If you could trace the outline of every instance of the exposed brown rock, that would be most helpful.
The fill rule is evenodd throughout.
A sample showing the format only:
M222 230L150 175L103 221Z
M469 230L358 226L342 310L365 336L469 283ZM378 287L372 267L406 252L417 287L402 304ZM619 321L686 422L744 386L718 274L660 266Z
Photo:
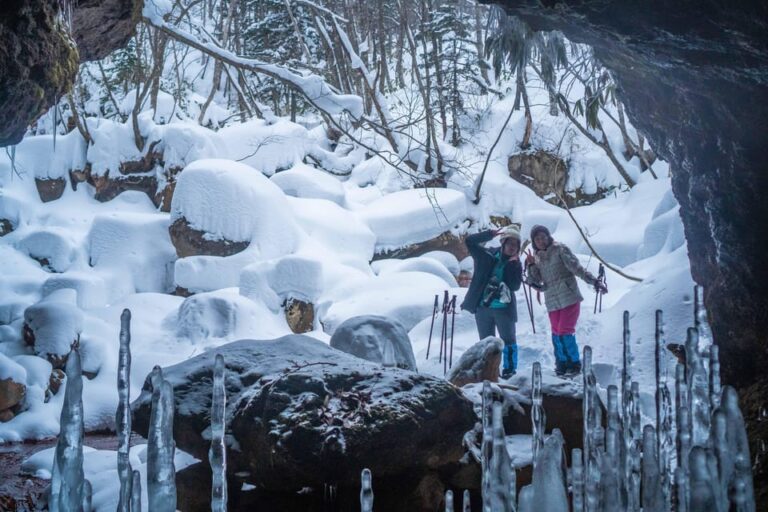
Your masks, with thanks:
M285 312L286 320L292 332L299 334L305 333L311 331L314 325L314 304L296 299L289 299L285 305Z
M26 387L24 384L15 382L8 378L9 379L0 380L0 410L11 409L22 402L26 393Z
M82 61L90 61L102 59L116 49L123 47L134 32L136 24L140 17L143 0L78 0L73 7L73 35L80 51L80 57Z
M8 409L4 410L0 410L0 422L7 422L11 420L15 417L15 415L11 409ZM1 508L0 508L1 511L3 509ZM2 502L0 502L1 506Z
M91 175L89 182L93 185L96 190L94 198L101 202L106 202L113 199L123 192L130 190L144 192L150 199L154 201L157 194L157 190L158 184L156 176L149 174L144 174L118 175L114 177L110 177L110 173L106 172L104 175L96 176Z
M63 194L66 184L66 180L63 178L45 179L39 178L35 178L35 182L40 199L44 202L50 202L59 199Z
M65 372L61 369L53 369L51 373L49 381L48 392L52 395L57 394L65 378Z
M172 223L169 229L170 237L179 258L197 255L228 256L239 253L244 250L249 246L249 242L235 242L227 240L209 240L205 238L205 232L191 228L185 218L181 217Z
M0 219L0 237L4 236L6 235L14 230L14 227L9 219Z
M543 150L533 152L520 153L510 156L508 160L508 170L510 177L530 188L540 197L555 205L562 206L558 196L563 198L569 207L589 204L603 197L608 189L598 189L595 193L589 194L580 189L573 191L566 191L566 185L568 180L569 170L566 162L557 155Z
M447 231L432 239L410 245L399 249L377 253L373 256L373 261L390 258L397 258L401 259L418 256L425 254L432 251L445 251L451 253L460 261L468 256L469 253L464 243L464 235L455 235L449 231Z

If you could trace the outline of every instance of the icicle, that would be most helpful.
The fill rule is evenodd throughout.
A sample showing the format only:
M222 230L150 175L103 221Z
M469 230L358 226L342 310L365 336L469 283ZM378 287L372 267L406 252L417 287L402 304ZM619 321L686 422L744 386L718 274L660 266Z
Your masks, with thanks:
M141 479L140 474L138 470L133 470L132 475L131 505L131 512L141 512L142 508L141 494Z
M130 377L131 357L130 346L131 336L130 331L131 313L129 309L124 309L121 316L121 328L119 336L119 350L117 380L118 400L118 405L116 413L116 427L118 440L117 455L117 468L120 481L119 501L117 508L118 512L130 512L130 503L132 488L132 470L129 458L131 429L130 390Z
M721 401L721 408L726 415L727 435L729 450L734 459L734 483L742 487L737 491L744 494L744 504L739 506L747 507L743 510L750 512L754 511L755 503L754 490L750 463L751 459L744 420L738 402L738 393L730 386L724 386Z
M582 455L582 450L578 448L574 448L571 453L572 469L571 468L572 508L573 512L583 512L584 508L584 471Z
M494 512L516 512L516 476L511 464L506 447L505 434L503 424L503 405L499 402L494 402L492 416L492 455L490 461L489 475L490 481L490 510Z
M372 486L372 475L370 470L366 468L362 470L361 477L361 487L360 496L361 512L373 512L373 508L374 496Z
M91 484L89 480L84 479L83 484L83 491L82 512L90 512L93 510L92 503L92 495L93 493Z
M628 429L631 419L631 415L630 406L632 393L631 384L632 381L631 370L632 361L630 339L629 318L629 312L624 310L623 317L623 348L622 387L621 391L622 403L622 423L626 431L624 432L625 440L625 444L628 444Z
M607 390L607 428L613 429L618 433L621 427L621 420L619 414L618 387L614 385L610 385Z
M52 472L51 489L51 495L49 501L49 512L67 512L81 509L84 502L83 439L84 424L82 394L82 375L80 355L78 349L73 349L68 356L65 369L67 378L66 387L60 418L60 433L57 441Z
M491 486L490 463L493 448L492 439L492 413L493 399L490 382L486 380L483 384L482 399L482 431L481 458L482 486L483 512L492 512L491 507Z
M147 452L147 492L149 499L148 512L174 512L176 508L176 496L174 459L175 443L173 439L173 424L174 406L173 389L171 385L163 379L161 369L156 365L152 373L151 378L153 389Z
M690 412L692 440L693 445L703 446L707 443L709 431L709 420L711 412L710 403L709 377L699 349L699 334L695 328L689 328L687 332L686 349L686 379L688 387L689 397L688 407Z
M689 512L688 503L688 497L689 493L687 477L684 468L678 467L675 471L676 503L676 512Z
M659 472L661 476L661 487L667 510L670 502L672 477L671 472L671 462L674 443L672 435L672 408L671 397L667 382L666 350L665 345L663 314L662 310L656 310L655 321L655 363L656 391L655 395L656 407L656 455L659 467Z
M690 420L690 414L687 407L681 407L678 412L678 419L677 426L678 430L677 435L677 456L678 468L682 468L687 476L688 470L689 454L691 447Z
M592 352L591 347L585 346L583 352L583 409L584 425L583 452L585 480L585 490L584 511L589 512L597 512L599 505L599 491L601 458L600 451L604 438L601 419L601 412L599 400L596 389L596 380L592 368Z
M710 475L706 449L700 446L694 446L691 450L689 464L689 502L688 504L690 512L710 512L717 511L717 503L712 487L712 483L715 479L715 475Z
M537 462L537 456L544 442L544 433L546 421L545 413L542 406L543 400L541 366L539 362L534 362L532 369L532 404L531 408L532 426L532 444L533 464L534 470Z
M668 509L662 490L662 477L656 454L656 448L657 442L655 429L650 425L645 425L643 432L642 477L642 498L643 512L666 512Z
M605 437L605 452L603 456L600 481L600 494L601 512L621 512L627 508L622 506L621 489L621 480L619 474L619 465L620 435L618 431L614 428L609 426L606 430Z
M533 485L528 485L521 488L519 495L519 512L536 512L536 509L534 508L533 499L534 494Z
M719 346L712 344L709 353L710 358L709 363L710 391L710 402L711 410L713 411L719 407L722 390L720 377Z
M534 467L532 483L533 487L533 510L552 512L569 512L566 488L565 475L563 471L563 439L559 429L553 429L552 433L546 440Z
M712 446L717 463L718 471L718 486L722 491L720 497L722 501L720 505L721 510L728 510L728 493L730 484L734 474L734 460L733 456L730 452L727 436L727 419L725 414L719 407L713 414L711 424L711 430L710 442Z
M445 494L445 512L454 512L454 504L453 493L451 490L447 490Z
M687 475L688 451L681 453L681 446L680 441L683 434L689 441L691 436L690 427L688 401L688 390L685 378L685 368L681 363L676 366L675 384L676 430L676 455L677 467L683 467ZM681 417L684 411L687 416L684 420Z
M463 490L463 495L462 512L471 512L471 509L470 494L469 490Z
M212 489L211 512L226 512L227 508L226 450L225 439L226 422L225 418L226 410L225 365L222 354L216 354L213 373L213 387L211 413L211 445L209 451L209 461L212 471Z

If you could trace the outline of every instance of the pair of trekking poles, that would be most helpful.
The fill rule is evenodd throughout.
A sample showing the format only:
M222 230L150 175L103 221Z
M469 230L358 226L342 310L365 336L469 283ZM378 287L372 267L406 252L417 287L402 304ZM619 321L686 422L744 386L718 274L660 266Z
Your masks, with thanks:
M435 320L439 312L442 316L441 325L439 358L437 362L442 362L444 367L444 374L446 374L448 369L452 367L453 344L457 295L453 295L449 300L449 293L446 289L444 292L442 305L439 304L439 295L435 295L426 359L428 360L431 346L431 341L434 329ZM451 318L450 323L450 344L448 340L449 335L448 320L449 314Z

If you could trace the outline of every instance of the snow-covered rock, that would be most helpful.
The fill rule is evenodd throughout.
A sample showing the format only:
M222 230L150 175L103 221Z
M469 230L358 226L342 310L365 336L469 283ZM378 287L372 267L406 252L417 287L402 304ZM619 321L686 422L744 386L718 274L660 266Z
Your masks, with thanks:
M244 164L233 161L220 159L197 160L186 167L179 175L173 198L171 210L171 223L184 218L191 228L206 233L210 240L226 240L234 242L251 242L250 248L263 258L276 257L294 251L298 240L298 231L290 208L283 192L263 174Z
M363 359L374 362L409 370L416 371L417 367L408 333L398 321L389 318L375 315L364 315L346 320L335 330L330 340L330 346L337 349Z
M273 490L297 491L305 487L321 488L325 482L336 482L340 485L358 485L360 468L367 467L382 478L408 473L418 475L454 464L464 455L461 439L476 421L471 403L453 386L441 379L393 368L385 368L341 352L308 336L290 335L274 340L241 340L206 352L194 358L163 370L164 377L173 385L175 402L174 433L179 448L201 459L206 457L211 442L203 434L208 429L211 400L210 381L216 354L222 354L226 365L226 382L228 394L227 423L235 449L228 451L229 466L250 472L248 482ZM140 396L132 405L135 431L147 435L152 388L148 377Z
M421 272L431 274L444 280L447 287L456 287L457 283L453 274L438 259L423 257L418 257L401 260L396 259L386 260L382 260L375 262L380 264L386 261L387 262L379 267L378 275L385 276L392 273L401 272Z
M486 380L493 382L497 382L499 378L499 370L504 345L502 339L492 336L480 341L465 351L451 369L447 377L448 381L459 387L472 383L482 382Z
M391 249L395 249L411 244L427 240L458 227L467 217L466 197L463 192L449 189L429 188L399 191L385 196L365 206L360 213L377 237L376 252Z
M132 278L133 286L136 292L170 292L173 288L173 264L177 256L168 234L168 216L164 214L122 213L100 214L94 218L88 238L89 262L92 267L118 273L126 273Z
M21 252L38 261L42 267L53 272L65 272L70 268L77 258L78 252L78 245L69 232L59 228L42 228L44 229L33 230L27 234L16 243L16 248Z
M71 349L73 344L77 342L83 329L83 314L75 303L75 293L71 290L60 290L49 295L38 303L27 308L24 315L25 323L31 331L34 337L34 349L36 354L46 358L57 368L62 368Z
M461 269L460 263L455 255L446 251L431 251L422 255L422 257L434 259L443 264L453 276L458 276Z
M302 198L324 199L343 206L345 199L344 189L340 181L329 174L302 163L298 163L288 170L276 173L271 177L271 181L283 190L286 195Z

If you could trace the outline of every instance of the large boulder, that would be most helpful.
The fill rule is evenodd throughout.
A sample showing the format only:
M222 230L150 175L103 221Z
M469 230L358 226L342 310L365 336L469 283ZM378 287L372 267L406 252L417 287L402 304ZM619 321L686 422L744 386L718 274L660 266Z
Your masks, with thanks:
M411 341L404 327L397 321L387 317L375 315L364 315L351 318L343 322L334 332L330 341L330 346L337 349L369 361L392 366L408 370L416 371L417 367L414 356Z
M499 371L504 345L502 340L496 337L490 336L478 342L464 352L459 360L451 369L447 378L449 382L460 387L472 383L477 383L485 381L498 382L499 378Z
M181 258L198 255L221 256L229 256L244 251L248 246L250 242L246 241L232 241L224 239L211 239L206 232L192 228L184 217L180 217L171 224L169 230L171 240L176 250L177 256Z
M174 438L178 447L198 458L206 459L209 447L209 418L213 362L216 354L222 354L226 364L228 403L226 415L230 447L238 447L228 451L228 469L231 475L249 473L247 481L269 490L296 491L306 487L321 489L328 482L350 486L359 485L360 470L367 467L381 479L405 473L419 475L456 463L463 456L462 437L477 421L471 403L453 386L442 379L374 364L346 354L308 336L290 335L271 341L243 340L222 346L164 370L164 376L175 388ZM148 377L140 396L132 405L135 430L146 437L148 433L152 387Z
M81 310L76 305L76 291L69 289L61 289L52 293L36 304L28 307L24 313L24 330L25 340L33 345L34 353L48 360L54 368L60 369L64 367L68 356L72 348L79 342L81 333L83 329L84 316Z

